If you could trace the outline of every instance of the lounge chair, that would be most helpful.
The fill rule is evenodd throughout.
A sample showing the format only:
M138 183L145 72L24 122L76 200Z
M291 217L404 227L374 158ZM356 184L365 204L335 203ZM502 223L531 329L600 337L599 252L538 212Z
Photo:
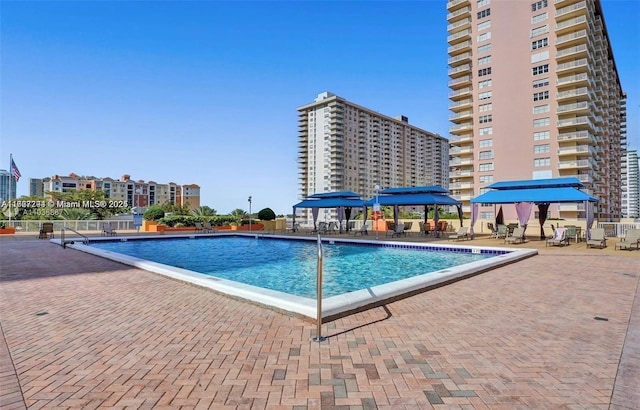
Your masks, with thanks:
M500 224L499 224L497 228L497 234L496 238L506 238L508 234L508 228L506 225Z
M42 239L46 239L50 236L51 238L55 238L54 237L53 223L49 222L44 222L41 227L38 238Z
M206 232L218 232L217 228L213 227L210 222L205 222L203 226L203 230Z
M386 225L387 229L386 236L391 236L393 237L395 233L395 222L391 221L386 221Z
M197 222L195 224L195 233L202 233L204 232L204 228L202 224L203 223Z
M566 235L566 228L563 228L559 227L555 229L553 237L546 240L546 246L560 246L569 245Z
M468 231L468 227L460 227L456 233L454 234L449 234L448 239L451 240L455 239L457 240L466 239L470 239L470 238L467 231Z
M103 228L102 235L105 236L113 236L117 235L117 233L111 226L110 222L107 222L103 223Z
M627 229L625 236L620 242L615 243L615 249L626 249L631 250L634 246L640 250L640 229Z
M606 247L606 243L605 228L595 228L590 231L590 238L588 239L586 244L588 248L596 246L600 248Z
M404 223L400 223L396 224L392 237L399 236L403 235L406 236L405 227Z
M365 221L367 222L363 224L360 229L351 229L349 232L350 235L357 236L358 234L363 235L368 235L368 232L370 221Z
M524 243L524 237L525 229L522 227L516 227L518 228L514 228L512 235L505 238L505 243L512 243L514 244L520 242L520 243Z
M491 237L494 238L498 238L498 230L493 223L489 222L488 224L487 222L487 226L491 231Z

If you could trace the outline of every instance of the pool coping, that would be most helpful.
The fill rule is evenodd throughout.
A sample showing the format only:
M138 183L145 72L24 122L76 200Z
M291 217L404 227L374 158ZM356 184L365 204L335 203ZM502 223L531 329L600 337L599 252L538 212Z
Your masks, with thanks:
M491 253L506 252L489 258L385 284L322 299L322 319L328 320L370 307L378 306L386 301L406 297L501 266L515 262L538 254L537 249L492 247L455 244L423 244L411 242L322 237L322 243L349 243L396 247L449 249L475 253L488 249ZM313 319L317 319L317 300L289 294L199 273L192 271L88 246L78 242L65 244L67 247L128 265L216 291L227 295ZM317 237L294 237L272 234L238 233L218 233L209 235L180 235L111 237L91 238L92 242L113 241L180 239L185 240L212 237L235 236L292 240L317 241ZM61 244L59 239L52 239L51 242Z

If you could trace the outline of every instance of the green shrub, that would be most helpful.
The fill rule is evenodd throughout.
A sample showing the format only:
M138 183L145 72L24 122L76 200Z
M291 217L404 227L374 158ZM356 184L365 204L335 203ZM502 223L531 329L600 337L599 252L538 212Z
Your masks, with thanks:
M146 210L143 216L145 220L153 221L157 221L164 217L165 213L165 211L159 206L153 206Z
M270 221L275 219L276 217L275 213L272 209L268 208L263 208L265 209L260 210L257 215L258 219L266 221Z

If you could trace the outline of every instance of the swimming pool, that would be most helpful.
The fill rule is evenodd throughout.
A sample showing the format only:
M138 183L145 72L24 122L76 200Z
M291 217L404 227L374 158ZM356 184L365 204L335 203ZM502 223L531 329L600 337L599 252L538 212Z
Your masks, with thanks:
M317 252L317 243L308 241L244 237L221 237L217 236L191 241L183 239L158 240L145 240L121 242L108 241L93 244L98 248L189 270L216 277L303 297L316 298ZM360 243L334 243L323 244L323 296L329 297L364 289L485 259L496 255L488 253L456 252L436 250L413 246L376 246Z
M210 235L191 235L141 236L121 238L92 238L90 246L73 243L70 247L248 300L312 318L316 318L316 270L317 256L316 237L291 237L277 235L223 234ZM330 317L467 276L538 254L532 249L482 248L468 245L448 244L429 244L348 239L344 238L323 238L324 268L322 317ZM435 259L446 264L434 266L431 257L434 251L444 251ZM259 256L253 259L246 257L254 254ZM351 278L345 272L356 273ZM290 271L287 276L281 274L286 270Z

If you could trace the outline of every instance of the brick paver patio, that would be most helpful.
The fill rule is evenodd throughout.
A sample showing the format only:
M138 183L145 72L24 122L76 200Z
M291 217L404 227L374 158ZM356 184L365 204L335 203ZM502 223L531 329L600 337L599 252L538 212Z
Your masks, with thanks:
M623 254L583 248L541 249L538 256L323 325L327 342L312 342L316 326L311 322L114 262L37 240L6 240L0 240L0 359L0 407L4 409L71 408L354 409L536 409L640 409L640 252Z

